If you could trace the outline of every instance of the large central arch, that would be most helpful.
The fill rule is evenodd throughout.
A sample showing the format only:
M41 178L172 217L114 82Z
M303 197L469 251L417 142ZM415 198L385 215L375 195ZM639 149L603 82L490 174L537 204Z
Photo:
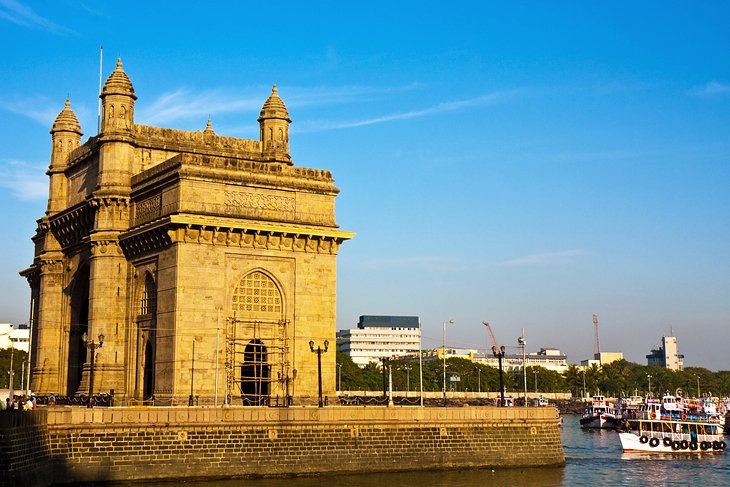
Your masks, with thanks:
M83 368L87 358L87 349L82 337L88 332L90 274L88 265L84 265L79 270L74 278L71 297L67 363L66 396L73 396L79 392L83 374Z
M228 393L240 393L243 405L262 405L269 404L270 397L274 392L276 383L283 383L286 354L284 322L284 303L280 287L264 270L254 270L240 278L234 290L231 307L233 326L232 336L227 337L233 342L235 368L229 372L235 374L236 389ZM282 398L286 392L281 392Z

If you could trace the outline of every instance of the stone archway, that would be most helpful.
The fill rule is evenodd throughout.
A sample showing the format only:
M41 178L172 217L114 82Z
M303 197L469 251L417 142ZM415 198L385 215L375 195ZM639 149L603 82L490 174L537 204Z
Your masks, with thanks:
M88 332L89 298L89 291L90 275L88 265L83 265L75 276L72 288L70 322L69 326L67 364L66 396L72 396L78 393L83 374L83 368L87 358L87 349L82 337Z
M259 340L251 340L246 346L244 351L243 358L240 368L240 383L242 400L245 405L265 405L270 393L270 366L268 362L267 349L265 345Z

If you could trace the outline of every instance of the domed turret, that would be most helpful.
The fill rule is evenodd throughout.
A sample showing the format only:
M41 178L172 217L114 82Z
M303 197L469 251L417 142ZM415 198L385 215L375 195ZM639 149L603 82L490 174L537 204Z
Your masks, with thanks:
M77 134L79 137L83 135L79 122L75 114L71 108L69 99L67 98L65 102L65 106L56 118L50 132L52 135L58 132L68 132Z
M78 120L70 105L70 100L66 99L64 107L56 118L50 131L52 138L52 146L50 166L47 174L50 176L49 197L47 210L49 214L62 210L65 206L66 201L66 178L64 174L70 153L80 145L80 139L83 134Z
M107 79L100 95L103 113L101 128L101 133L122 132L127 132L131 131L134 121L134 103L137 98L134 92L133 86L129 78L123 69L121 58L118 58L116 68Z
M264 159L273 162L282 162L287 164L291 164L291 159L289 153L289 140L288 133L291 120L287 109L282 99L279 97L276 85L273 85L271 94L262 107L258 120L260 124L260 137Z

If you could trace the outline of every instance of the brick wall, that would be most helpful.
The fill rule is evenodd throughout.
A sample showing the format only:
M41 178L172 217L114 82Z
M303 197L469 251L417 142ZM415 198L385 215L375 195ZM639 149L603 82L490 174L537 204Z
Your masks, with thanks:
M563 465L564 458L555 412L552 408L508 408L474 407L453 408L383 407L330 407L322 408L152 408L148 409L114 408L104 409L58 408L0 415L0 485L47 485L52 482L97 481L235 476L300 475L329 472L362 472L480 467L487 468Z

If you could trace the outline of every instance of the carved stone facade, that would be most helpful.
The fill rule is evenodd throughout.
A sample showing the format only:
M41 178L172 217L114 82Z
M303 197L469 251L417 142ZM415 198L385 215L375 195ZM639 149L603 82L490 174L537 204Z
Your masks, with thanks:
M39 394L87 395L91 381L94 393L113 391L121 404L155 400L154 404L268 404L305 403L317 400L318 378L317 355L310 350L310 339L320 346L328 341L333 348L322 356L323 394L335 394L335 335L336 257L341 243L354 235L338 229L333 208L338 191L329 171L294 167L289 152L289 114L275 87L259 115L260 140L236 139L215 134L209 121L205 131L191 132L138 125L134 123L135 92L119 60L102 91L101 131L81 145L82 130L68 102L53 124L48 209L37 225L34 263L22 272L31 287L32 333L31 388ZM100 334L104 337L91 370L89 341L98 343Z

